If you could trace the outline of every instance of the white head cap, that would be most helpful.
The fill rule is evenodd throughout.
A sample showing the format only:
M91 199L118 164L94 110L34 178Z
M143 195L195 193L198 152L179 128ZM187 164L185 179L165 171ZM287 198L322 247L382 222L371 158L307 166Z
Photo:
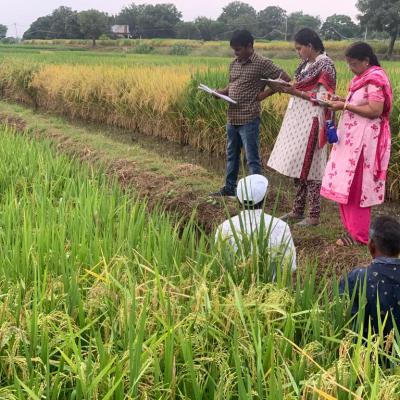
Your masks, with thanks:
M237 197L241 204L248 203L255 205L263 201L263 200L266 195L268 187L268 179L264 176L257 174L253 174L239 180L237 188Z

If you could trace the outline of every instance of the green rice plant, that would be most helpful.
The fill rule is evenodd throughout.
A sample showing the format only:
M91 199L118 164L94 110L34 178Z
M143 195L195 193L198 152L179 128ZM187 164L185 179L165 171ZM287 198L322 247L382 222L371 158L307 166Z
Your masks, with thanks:
M155 49L151 46L146 44L139 44L134 48L134 52L138 54L149 54Z
M196 227L194 220L181 221L157 208L150 212L131 192L124 192L100 170L94 171L65 156L56 155L48 141L36 141L3 127L0 131L0 292L0 396L11 399L40 398L112 399L141 398L160 399L181 398L212 399L216 398L355 399L376 399L395 398L398 391L397 373L400 359L397 331L385 339L381 330L362 339L363 313L353 319L350 314L354 297L339 296L337 279L316 278L316 264L300 266L305 272L290 280L287 274L277 273L273 282L271 274L261 273L277 267L262 251L263 241L253 242L253 251L245 244L242 252L235 254L222 243L212 240Z

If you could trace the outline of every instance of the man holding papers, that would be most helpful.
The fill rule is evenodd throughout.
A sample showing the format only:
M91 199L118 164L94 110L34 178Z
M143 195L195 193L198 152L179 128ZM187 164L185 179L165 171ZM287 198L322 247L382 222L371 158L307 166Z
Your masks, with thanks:
M254 39L250 32L242 30L234 33L230 43L231 47L234 51L236 58L230 65L229 74L229 85L224 89L215 91L219 94L230 98L228 112L227 137L227 169L225 186L211 195L234 197L236 193L237 180L239 169L241 148L243 147L245 152L249 174L261 174L261 163L259 153L259 135L261 106L260 102L275 92L271 89L264 90L268 79L278 79L289 82L291 78L270 60L259 55L253 50Z

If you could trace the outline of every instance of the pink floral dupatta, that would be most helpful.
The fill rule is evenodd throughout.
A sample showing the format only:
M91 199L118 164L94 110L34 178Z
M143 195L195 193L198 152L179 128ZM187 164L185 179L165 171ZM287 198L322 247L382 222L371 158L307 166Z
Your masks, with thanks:
M392 90L390 82L386 74L382 68L377 66L372 66L361 75L354 77L350 84L350 96L356 91L365 86L371 84L382 88L385 99L383 113L381 116L382 121L381 123L374 168L374 175L376 180L385 180L390 159L391 139L390 123L389 119L393 100Z

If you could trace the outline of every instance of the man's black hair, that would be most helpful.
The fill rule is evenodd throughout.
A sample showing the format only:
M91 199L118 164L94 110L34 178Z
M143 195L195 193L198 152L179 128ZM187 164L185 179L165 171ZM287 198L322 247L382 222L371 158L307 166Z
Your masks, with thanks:
M388 257L398 257L400 254L400 224L399 220L393 217L386 216L382 216L375 219L371 225L370 232L370 238L375 244L378 250L384 255Z
M252 46L254 43L254 38L251 33L247 30L238 30L234 32L232 37L230 41L230 46L233 47L246 47L251 44Z

